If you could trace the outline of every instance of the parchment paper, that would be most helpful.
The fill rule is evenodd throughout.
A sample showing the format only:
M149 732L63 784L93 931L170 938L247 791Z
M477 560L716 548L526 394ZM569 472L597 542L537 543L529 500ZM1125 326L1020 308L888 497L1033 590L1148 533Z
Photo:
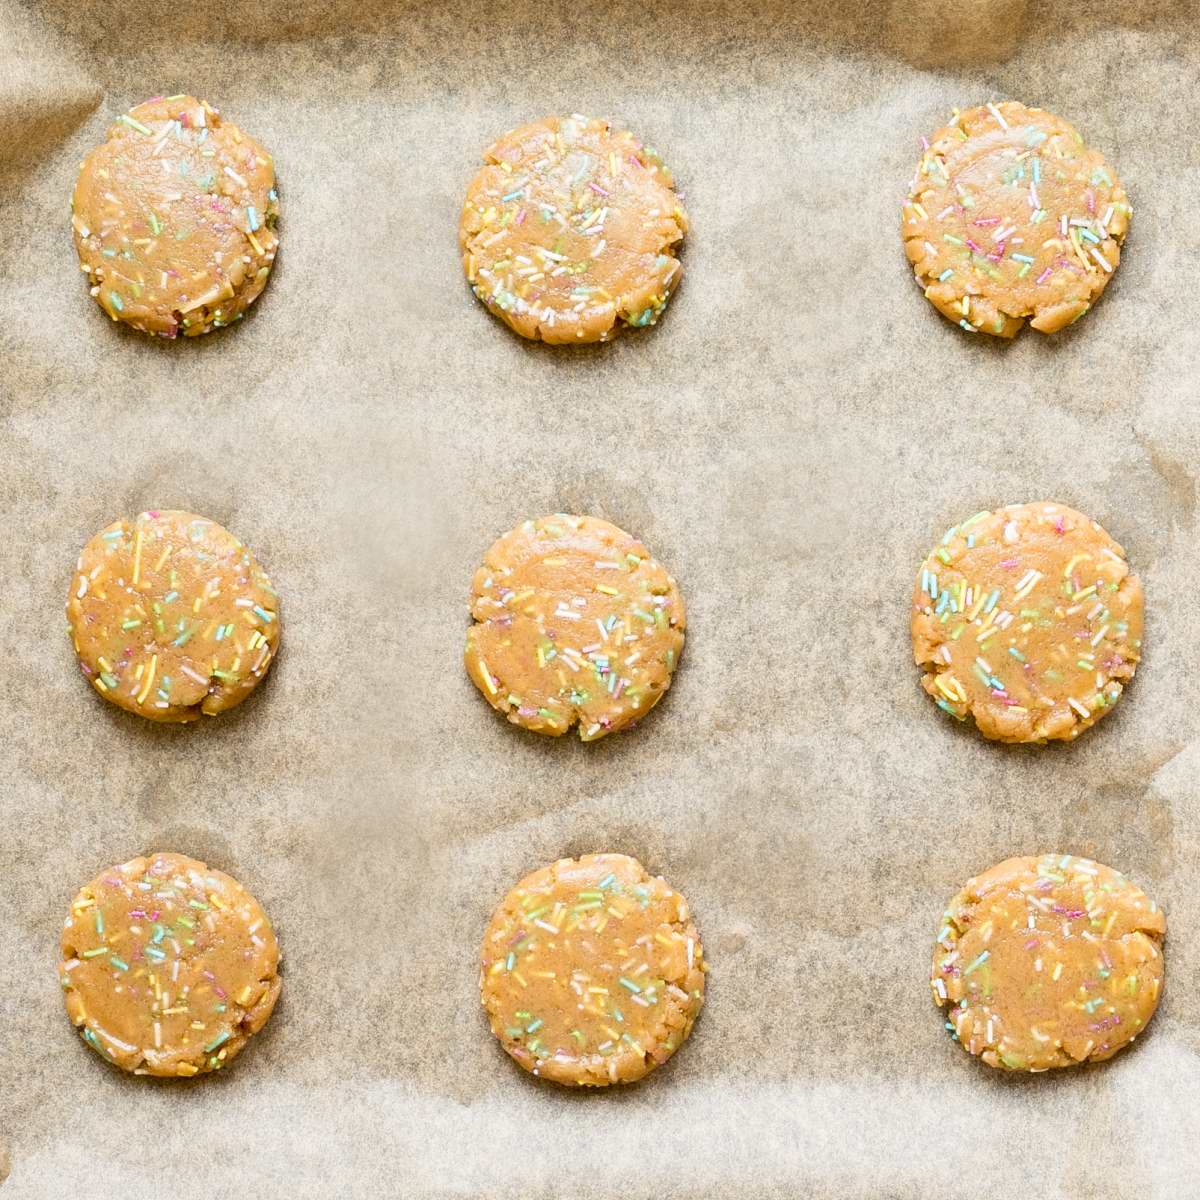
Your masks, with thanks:
M0 1171L4 1197L940 1197L1184 1197L1200 1178L1199 622L1196 538L1196 100L1200 71L1194 6L927 0L875 5L400 3L148 6L117 0L0 0L0 490L6 527L0 542L0 963ZM942 718L920 691L907 640L908 596L921 555L947 525L982 507L1043 497L1083 508L1124 544L1148 591L1147 658L1117 712L1071 747L999 748ZM641 1086L598 1094L571 1094L523 1075L498 1049L478 1008L475 957L488 912L520 874L558 856L608 848L636 855L689 896L712 960L708 1004L688 1045ZM573 352L523 343L482 309L462 282L454 237L461 197L486 143L520 120L571 109L623 120L672 164L693 217L684 284L659 329ZM962 335L920 298L902 256L896 214L920 146L954 106L1013 96L1063 113L1116 164L1136 209L1120 272L1093 313L1052 341L1027 330L1012 346ZM1168 990L1149 1032L1109 1065L1032 1078L992 1073L950 1042L926 991L930 946L944 902L966 877L1003 857L1052 850L1094 856L1131 874L1169 911ZM118 113L153 93L204 95L276 154L282 195L282 255L268 290L241 326L193 342L159 343L111 325L88 297L69 236L67 202L79 160ZM64 1014L55 973L59 928L74 889L105 866L157 847L198 855L247 883L278 925L287 976L277 1015L228 1073L178 1086L122 1077L79 1043ZM686 591L690 637L673 690L638 730L590 746L523 735L489 711L460 668L470 574L495 535L548 509L597 513L644 537ZM154 504L210 514L251 543L281 589L283 655L251 702L200 727L157 728L102 704L77 675L61 611L78 548L104 523Z

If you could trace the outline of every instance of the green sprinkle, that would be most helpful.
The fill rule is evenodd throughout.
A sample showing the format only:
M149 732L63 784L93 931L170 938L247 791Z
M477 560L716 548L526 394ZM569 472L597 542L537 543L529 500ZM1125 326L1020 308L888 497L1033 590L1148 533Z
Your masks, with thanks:
M640 994L642 990L640 986L623 976L619 977L619 983L629 991L635 994Z
M128 971L129 965L123 960L115 956L110 956L110 964L121 971Z
M146 136L152 136L152 131L146 126L127 114L122 114L116 119L121 123Z
M967 967L963 971L963 978L969 975L975 970L986 962L990 956L990 952L985 950Z
M230 1031L223 1031L208 1044L204 1048L204 1053L210 1053L227 1041L231 1036Z

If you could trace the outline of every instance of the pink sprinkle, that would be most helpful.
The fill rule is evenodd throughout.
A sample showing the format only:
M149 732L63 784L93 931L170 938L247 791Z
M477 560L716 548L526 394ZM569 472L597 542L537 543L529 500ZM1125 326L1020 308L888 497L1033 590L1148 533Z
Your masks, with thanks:
M1090 213L1094 214L1096 210L1095 197L1094 189L1090 188L1085 192L1087 208Z
M971 238L966 239L966 243L970 249L971 249L976 253L981 255L984 253L981 247L975 242Z
M1000 223L1000 217L977 218L973 223L975 226L986 227L996 225Z
M1066 533L1064 522L1062 516L1056 519L1054 527L1057 533L1061 535Z
M218 986L214 986L214 992L220 999L225 1000L227 999L227 995L225 991Z
M1036 283L1040 285L1051 275L1052 271L1050 267L1046 267L1040 275L1036 278Z
M922 136L920 140L922 145L923 149L927 151L930 149L930 144L926 136Z
M147 510L148 515L153 519L157 519L160 514L160 510Z
M1019 564L1019 560L1014 558L1009 558L1001 561L999 565L1004 569L1015 569Z
M523 224L526 218L526 209L521 209L514 223L514 224L519 225Z
M589 187L594 191L601 195L607 197L611 194L594 182L589 182Z
M1023 948L1027 950L1031 949L1039 944L1037 938L1031 938L1024 944Z
M991 262L999 262L1003 258L1005 247L1005 243L1001 242L995 248L992 253L987 256Z

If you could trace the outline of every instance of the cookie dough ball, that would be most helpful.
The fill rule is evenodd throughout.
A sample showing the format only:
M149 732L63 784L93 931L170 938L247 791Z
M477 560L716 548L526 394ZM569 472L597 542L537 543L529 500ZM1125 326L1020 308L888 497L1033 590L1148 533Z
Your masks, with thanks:
M105 141L83 160L74 191L72 225L81 267L89 276L92 296L110 317L141 331L167 337L200 335L240 319L265 286L278 246L275 224L279 209L273 162L260 145L201 100L181 95L147 101L118 118Z
M1072 509L1053 503L1032 503L981 512L949 530L924 562L914 590L911 625L914 659L925 671L921 684L942 710L961 721L971 714L984 737L1007 742L1040 742L1052 739L1073 739L1112 709L1140 659L1144 597L1138 577L1131 573L1122 549L1099 525Z
M270 1017L280 991L278 944L270 923L257 901L234 879L195 860L175 853L159 853L110 868L80 890L63 927L60 978L68 1013L89 1047L125 1071L158 1076L190 1076L223 1068Z
M102 696L126 710L159 722L187 722L231 708L242 702L264 677L278 649L281 632L278 599L268 578L246 546L215 522L186 512L153 510L113 523L88 542L80 556L67 600L67 620L82 672Z
M527 1071L562 1084L593 1086L633 1082L664 1063L688 1037L703 1002L706 962L686 901L660 877L651 877L637 860L617 853L561 860L524 877L495 910L485 936L481 957L481 998L493 1031L507 1053Z
M673 251L687 231L687 216L673 189L672 176L655 153L625 131L614 131L605 120L549 117L512 130L484 152L485 164L469 187L460 222L459 238L466 275L478 298L520 335L553 343L606 341L625 324L640 327L655 324L679 283L683 270Z
M488 702L516 725L550 736L560 736L578 721L581 740L591 741L629 725L652 708L669 687L684 643L685 609L674 579L637 539L603 519L557 514L521 524L494 543L473 580L471 613L475 623L468 632L464 658L468 673Z
M1100 153L1087 147L1071 125L1050 113L1009 101L961 111L927 143L901 216L905 250L928 300L946 317L968 331L1013 337L1027 318L1041 332L1055 332L1082 316L1100 295L1116 269L1132 212L1125 190Z
M1114 869L1079 857L1046 855L1008 859L969 881L949 903L934 951L931 984L935 1004L949 1007L947 1026L966 1049L993 1067L1035 1072L1110 1058L1142 1031L1157 1007L1165 970L1161 950L1166 918L1151 899Z

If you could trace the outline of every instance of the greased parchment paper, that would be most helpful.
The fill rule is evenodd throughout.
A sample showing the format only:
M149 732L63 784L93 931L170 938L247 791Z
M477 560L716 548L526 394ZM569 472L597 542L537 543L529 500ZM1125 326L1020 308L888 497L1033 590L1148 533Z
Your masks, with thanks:
M0 0L0 655L0 957L2 1197L782 1197L1180 1197L1200 1174L1200 742L1200 560L1197 555L1197 142L1189 131L1200 77L1194 6L973 3L557 6L389 3L183 6ZM1043 497L1084 509L1124 544L1147 589L1147 656L1117 711L1073 746L992 746L944 718L920 691L907 636L908 596L921 557L946 526L983 507ZM523 872L561 855L609 849L635 854L689 896L712 962L708 1003L687 1046L640 1087L574 1095L524 1076L496 1047L477 1004L476 949L491 906ZM614 116L659 150L674 170L692 218L684 284L659 328L592 349L556 350L521 342L479 306L462 282L454 236L461 197L486 143L520 120L570 110ZM1062 113L1116 165L1136 210L1119 273L1094 312L1054 340L1027 331L1010 346L962 334L920 298L905 264L896 223L920 142L958 105L1012 96ZM1029 1079L990 1072L948 1040L925 983L942 906L964 879L1002 857L1048 850L1094 856L1127 872L1169 911L1167 993L1147 1034L1110 1064ZM276 155L282 200L280 262L265 294L239 327L192 341L158 342L113 326L89 299L70 239L67 203L79 161L117 114L150 95L185 90L207 98ZM528 515L559 509L602 515L641 536L678 578L688 603L689 641L672 692L638 730L589 745L541 740L505 725L475 693L460 664L470 575L493 538ZM227 1073L179 1085L123 1077L78 1042L63 1011L55 971L59 927L75 888L107 865L159 847L203 858L246 883L277 924L286 976L278 1013ZM217 519L251 544L282 593L283 653L264 686L238 711L191 728L156 728L104 705L77 675L61 611L78 548L107 522L149 506L185 507Z

